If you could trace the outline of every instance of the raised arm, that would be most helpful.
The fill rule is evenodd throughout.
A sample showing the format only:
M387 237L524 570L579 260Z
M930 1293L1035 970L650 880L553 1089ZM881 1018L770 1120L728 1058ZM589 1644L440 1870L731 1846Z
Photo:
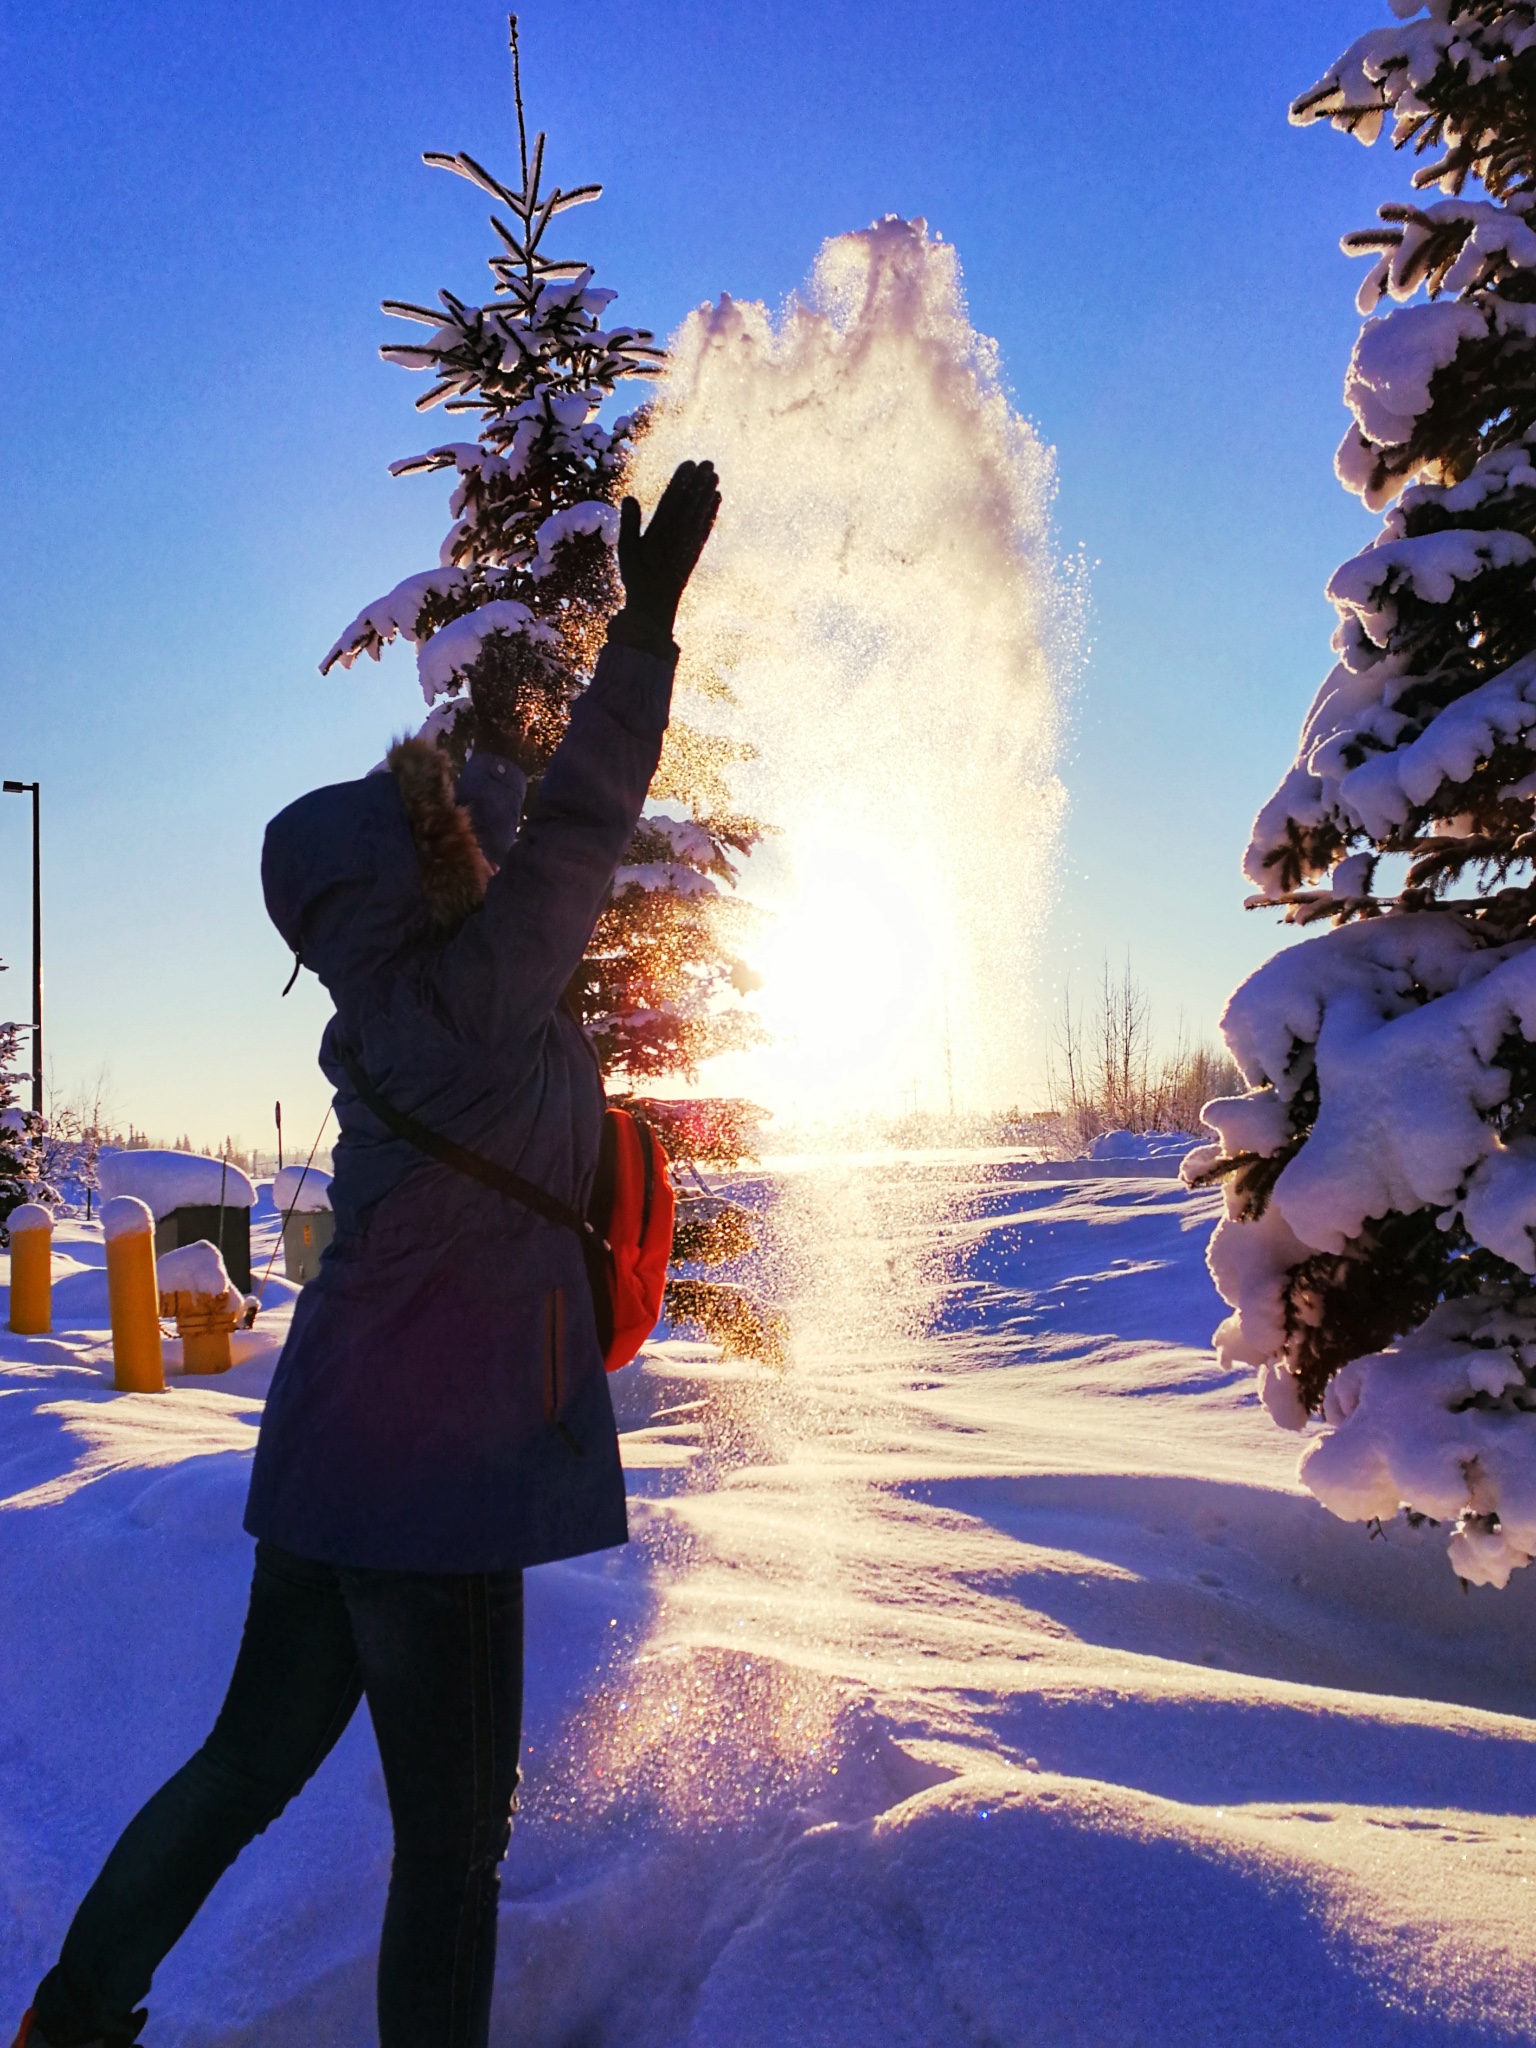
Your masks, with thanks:
M627 601L612 623L591 684L573 709L568 729L543 775L537 805L487 890L484 904L450 943L443 962L443 994L462 1032L503 1042L532 1033L547 1021L579 964L649 790L667 721L677 652L671 636L678 602L710 532L720 501L713 465L685 463L675 472L644 531L637 502L623 500L618 555ZM476 705L482 743L496 754L516 759L523 733Z

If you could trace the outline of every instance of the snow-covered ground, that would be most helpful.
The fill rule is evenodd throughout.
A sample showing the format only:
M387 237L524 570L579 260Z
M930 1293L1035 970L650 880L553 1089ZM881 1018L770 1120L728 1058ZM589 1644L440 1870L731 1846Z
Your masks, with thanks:
M1295 1485L1296 1449L1207 1348L1221 1310L1202 1263L1216 1202L1167 1178L1042 1179L1021 1161L948 1155L789 1165L743 1185L772 1215L765 1274L793 1313L793 1363L780 1375L665 1342L615 1381L633 1500L629 1548L530 1574L528 1735L522 1808L506 1870L494 2040L527 2048L1067 2048L1249 2043L1437 2044L1535 2041L1536 1571L1464 1597L1434 1533L1341 1524ZM207 1732L238 1639L250 1556L239 1524L251 1443L291 1293L279 1282L233 1373L154 1396L111 1393L100 1233L70 1224L57 1233L56 1335L0 1338L0 2010L19 2010L99 1859L133 1809ZM305 2048L370 2042L372 1953L387 1871L388 1816L362 1714L313 1785L227 1877L156 1985L147 2042ZM258 1277L274 1227L268 1198L255 1213Z

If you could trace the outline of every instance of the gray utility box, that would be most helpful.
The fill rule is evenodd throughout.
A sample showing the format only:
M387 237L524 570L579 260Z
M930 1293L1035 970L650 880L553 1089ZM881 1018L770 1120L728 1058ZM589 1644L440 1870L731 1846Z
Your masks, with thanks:
M199 1241L208 1241L218 1247L232 1283L243 1293L251 1292L250 1213L247 1208L212 1204L180 1206L157 1220L155 1228L156 1258L171 1250Z
M328 1209L290 1213L283 1225L283 1240L286 1276L291 1281L304 1286L317 1275L321 1253L332 1241L335 1225L335 1214Z

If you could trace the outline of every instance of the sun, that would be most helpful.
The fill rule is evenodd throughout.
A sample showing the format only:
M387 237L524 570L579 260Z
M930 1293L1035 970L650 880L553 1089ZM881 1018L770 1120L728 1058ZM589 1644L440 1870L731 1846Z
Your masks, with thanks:
M817 1119L910 1105L926 1086L931 1099L946 984L946 953L938 913L918 863L848 827L822 823L769 843L766 860L755 856L747 891L766 913L751 961L763 981L754 1003L772 1042L731 1060L731 1082L780 1114Z

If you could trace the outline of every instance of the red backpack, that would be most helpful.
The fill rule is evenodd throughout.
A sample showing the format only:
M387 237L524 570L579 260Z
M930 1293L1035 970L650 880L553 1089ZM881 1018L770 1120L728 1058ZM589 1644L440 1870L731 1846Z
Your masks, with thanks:
M586 1217L532 1182L437 1133L396 1108L378 1093L354 1055L342 1048L342 1062L355 1093L390 1130L448 1166L506 1195L577 1234L583 1251L606 1368L614 1372L633 1359L660 1318L673 1233L675 1196L664 1151L651 1128L626 1110L610 1107L605 1113L592 1197Z
M586 1222L605 1246L606 1302L594 1282L594 1299L607 1370L613 1372L632 1360L660 1319L673 1235L675 1196L665 1153L651 1128L627 1110L609 1107L604 1118L597 1172Z

